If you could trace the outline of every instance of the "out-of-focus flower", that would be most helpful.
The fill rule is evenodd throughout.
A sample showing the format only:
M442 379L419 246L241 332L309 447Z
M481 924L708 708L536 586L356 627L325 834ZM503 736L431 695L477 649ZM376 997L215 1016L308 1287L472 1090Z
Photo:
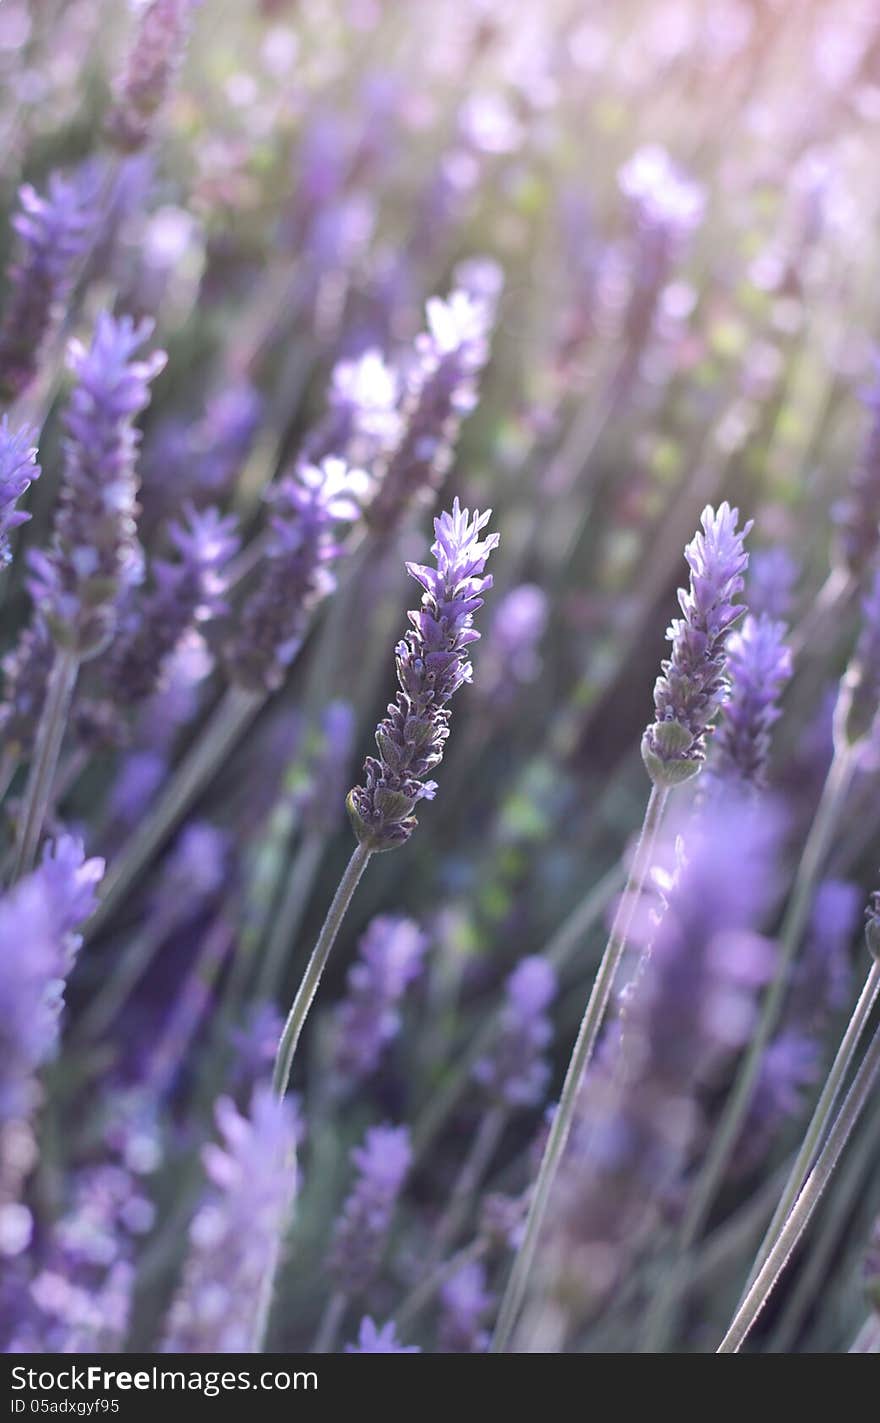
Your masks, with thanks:
M21 631L16 644L2 659L4 698L0 711L0 732L5 746L20 753L27 752L32 744L44 702L46 686L55 655L54 643L45 619L37 613Z
M541 662L538 647L546 628L548 617L548 599L543 590L535 584L523 583L514 588L499 601L486 640L481 669L481 691L486 698L503 705L513 699L518 686L535 681L540 674Z
M799 576L798 564L786 548L778 545L750 553L747 591L749 611L757 618L764 617L776 621L787 621L791 614L794 588Z
M326 416L304 442L302 460L308 463L317 463L330 456L343 457L360 466L371 466L378 457L389 455L400 435L399 380L396 371L387 365L378 350L369 349L355 359L339 361L333 370L328 395L328 410Z
M380 1327L376 1325L371 1317L365 1315L360 1324L357 1344L349 1344L345 1346L345 1353L408 1353L421 1352L420 1346L406 1346L401 1344L397 1337L396 1327L393 1319Z
M706 737L717 712L727 697L726 651L730 632L745 608L735 600L744 585L743 575L749 560L742 543L752 526L751 521L738 530L739 512L724 502L716 511L707 506L701 518L702 527L684 552L691 571L689 590L678 590L683 617L672 622L666 636L672 644L672 656L663 663L654 691L656 721L647 728L642 744L643 759L653 780L662 785L674 785L698 773L705 759Z
M256 587L243 608L235 634L225 651L228 674L236 683L254 691L276 691L301 644L311 611L336 586L332 566L341 551L334 532L340 522L355 520L359 511L358 499L365 487L365 476L335 459L328 459L319 467L301 466L271 491L271 536Z
M337 827L347 781L356 730L355 713L350 703L334 700L326 708L321 718L321 725L316 735L308 737L301 765L296 769L301 778L294 787L294 802L304 825L311 830L329 834Z
M361 1296L370 1286L380 1266L398 1199L411 1164L412 1155L407 1128L382 1126L368 1129L362 1145L352 1151L352 1160L358 1173L356 1182L344 1205L335 1230L328 1263L328 1267L339 1289L353 1297Z
M21 428L14 433L5 415L0 421L0 568L10 561L9 531L30 519L30 514L15 507L16 503L40 475L41 468L37 461L37 449L33 442L35 432Z
M343 1079L353 1084L363 1080L376 1070L382 1053L400 1030L400 1004L408 987L420 974L428 938L413 921L401 917L381 916L371 922L360 941L358 961L350 968L347 977L347 994L336 1015L335 1069Z
M557 991L556 975L551 965L541 956L531 956L522 960L507 980L505 988L505 1001L493 1047L474 1067L474 1078L492 1098L509 1108L533 1106L540 1102L546 1090L550 1072L545 1053L552 1039L552 1026L547 1010Z
M30 1214L18 1196L36 1156L31 1123L42 1096L37 1074L56 1052L65 985L81 940L76 929L91 914L96 902L95 890L103 872L102 860L85 860L80 842L66 836L45 850L41 865L0 900L0 1131L0 1253L15 1255L27 1247L31 1229Z
M484 1352L488 1346L489 1336L485 1325L496 1298L486 1289L486 1270L481 1262L469 1262L461 1267L442 1287L440 1292L441 1310L437 1342L441 1351L459 1353Z
M500 540L496 533L479 538L492 513L462 510L456 497L451 513L443 513L434 523L436 539L432 549L437 569L408 562L407 570L424 589L421 608L408 614L413 626L395 649L399 690L375 736L380 756L365 761L365 784L349 792L348 807L355 833L362 844L374 851L394 848L408 840L417 824L413 811L420 799L433 797L437 786L424 778L441 762L449 725L448 702L461 685L471 680L472 672L467 649L479 636L472 619L493 579L483 573L489 555Z
M184 510L184 522L171 524L168 536L179 557L177 562L156 559L152 566L154 589L132 616L132 624L115 643L108 658L105 677L116 704L132 706L148 697L158 686L166 662L190 627L212 620L226 611L224 567L239 549L235 517L224 517L213 506L199 513L191 505Z
M135 152L149 140L158 111L165 102L171 82L182 60L190 16L194 0L149 0L143 12L129 52L126 64L117 84L115 102L106 122L107 133L115 145L127 153Z
M782 828L778 807L728 791L685 826L686 841L676 843L674 873L658 877L663 899L647 891L636 911L631 939L651 953L622 995L619 1019L583 1086L578 1120L556 1188L544 1262L538 1273L565 1315L588 1317L611 1289L675 1193L681 1175L703 1132L701 1093L712 1087L729 1058L747 1042L755 1020L759 992L772 973L775 949L756 932L773 905L780 887L777 862Z
M459 289L445 302L435 298L427 303L428 329L416 342L416 359L406 375L406 389L401 416L403 434L382 475L379 488L367 511L367 521L385 536L398 525L414 501L434 493L451 464L453 450L462 419L473 410L477 401L476 380L489 355L488 340L494 313L490 302L474 300Z
M171 1307L162 1344L163 1352L232 1353L252 1351L255 1305L281 1248L296 1188L295 1152L299 1130L290 1101L279 1102L267 1087L256 1088L246 1117L225 1097L217 1102L215 1114L223 1145L211 1144L204 1149L203 1160L211 1187L190 1228L188 1256L180 1286Z
M771 730L781 715L778 700L793 671L791 652L785 641L786 626L763 615L756 618L749 614L728 638L726 652L730 691L721 713L714 739L713 773L723 777L732 776L747 784L759 786L765 782L771 747Z
M77 261L86 247L88 225L84 196L78 185L53 174L44 198L28 184L19 190L20 210L12 221L19 240L18 254L9 274L9 295L0 330L0 403L17 399L28 387L35 376L45 339L55 324L75 278Z
M80 657L92 657L104 646L115 628L119 600L142 576L142 554L136 537L137 493L136 456L140 436L133 421L149 402L149 384L165 365L165 353L155 352L143 360L132 358L153 330L150 321L136 326L128 317L115 318L105 313L98 318L90 348L72 340L68 351L76 382L65 416L65 457L60 500L50 552L32 552L32 591L39 613L45 617L57 641L72 648Z

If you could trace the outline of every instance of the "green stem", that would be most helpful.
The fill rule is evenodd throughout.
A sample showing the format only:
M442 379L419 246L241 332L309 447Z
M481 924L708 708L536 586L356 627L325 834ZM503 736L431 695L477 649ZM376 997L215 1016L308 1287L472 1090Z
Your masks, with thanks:
M294 947L326 845L326 834L316 830L305 837L294 859L282 902L274 922L258 974L255 995L257 999L269 999L275 994L283 974L288 954Z
M783 1192L748 1277L747 1288L751 1285L765 1261L775 1239L788 1216L805 1180L816 1151L824 1135L858 1045L868 1024L874 1004L880 992L880 964L874 962L846 1029Z
M718 1353L738 1352L768 1300L775 1285L813 1214L871 1094L880 1071L880 1028L878 1028L867 1050L847 1096L813 1168L795 1204L756 1278L736 1313L729 1329L718 1349Z
M348 1298L344 1291L338 1290L330 1297L321 1319L311 1353L326 1354L333 1351L348 1305Z
M30 872L34 865L45 821L51 807L52 791L70 706L78 675L79 660L74 652L60 648L56 653L48 683L46 697L39 724L22 807L13 872L13 882Z
M280 1039L273 1075L273 1090L280 1099L285 1095L298 1042L332 948L346 913L372 852L359 843L356 847L343 874L291 1008Z
M811 909L816 883L827 855L855 770L855 756L851 747L835 753L804 851L781 929L775 975L764 998L760 1016L745 1057L724 1108L710 1148L689 1201L676 1244L677 1261L685 1260L704 1226L739 1139L766 1052L778 1022L789 983L791 970ZM653 1324L648 1346L660 1352L675 1328L675 1312L668 1307L679 1262L667 1275L653 1303L651 1312Z
M87 925L87 936L92 937L104 927L151 859L187 812L263 705L265 694L232 687L226 693L204 733L196 741L156 803L118 857L112 861L101 887L101 902Z
M580 1027L539 1171L529 1211L524 1238L515 1259L501 1305L492 1347L492 1352L505 1352L524 1299L528 1280L551 1192L572 1125L581 1082L590 1063L609 1000L639 895L642 891L669 791L654 784L648 803L640 837L631 869Z

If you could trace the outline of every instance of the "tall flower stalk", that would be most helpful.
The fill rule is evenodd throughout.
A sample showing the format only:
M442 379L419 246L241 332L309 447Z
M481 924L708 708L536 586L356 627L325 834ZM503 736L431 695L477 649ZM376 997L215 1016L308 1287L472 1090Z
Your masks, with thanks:
M98 318L90 347L71 341L69 358L76 382L65 417L65 458L60 498L50 550L31 554L32 577L31 590L39 617L45 619L57 647L36 738L18 831L14 879L29 871L34 862L48 809L67 718L81 663L97 655L108 644L116 627L120 601L142 575L142 555L136 535L137 491L136 457L140 436L134 420L149 403L149 385L166 363L161 351L139 360L135 354L153 330L150 321L137 325L128 316L117 319L105 313Z
M467 648L480 637L472 620L493 580L484 571L490 553L498 546L498 534L481 535L492 514L462 509L456 497L451 513L445 512L434 522L435 542L432 546L436 569L409 562L406 569L423 589L421 607L409 613L412 626L396 647L398 691L375 735L379 756L366 758L364 784L351 790L346 803L358 843L345 870L285 1024L276 1059L273 1082L280 1097L286 1092L297 1044L336 937L359 882L372 854L404 845L418 825L414 812L420 800L434 798L437 783L426 778L440 764L449 730L449 700L473 675Z
M633 915L645 883L670 790L699 773L705 760L706 744L716 713L727 695L726 644L731 631L744 609L735 599L743 587L748 558L743 545L751 524L738 531L738 511L723 503L717 511L707 506L701 518L702 527L684 553L691 571L689 588L678 591L682 617L673 621L667 635L673 648L654 687L655 721L647 728L642 741L642 756L653 783L639 839L627 881L582 1020L535 1185L522 1244L516 1255L501 1306L491 1349L504 1352L520 1312L550 1196L573 1123L580 1086L591 1061L625 947Z

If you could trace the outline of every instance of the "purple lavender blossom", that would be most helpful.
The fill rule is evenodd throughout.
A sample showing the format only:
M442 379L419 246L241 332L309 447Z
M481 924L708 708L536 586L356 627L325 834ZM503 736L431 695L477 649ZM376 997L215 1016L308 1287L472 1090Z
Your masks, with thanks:
M229 833L206 821L194 819L180 832L163 867L154 900L154 912L166 925L175 926L195 918L228 886L232 843Z
M255 691L271 692L279 687L302 642L311 611L336 586L332 566L341 551L334 532L340 521L352 521L359 513L358 496L363 491L365 477L339 460L327 459L320 467L300 466L271 491L271 538L256 588L243 608L236 633L226 650L228 675L238 684Z
M395 848L409 839L418 822L412 812L420 799L432 799L437 786L424 778L440 763L449 729L448 703L459 687L473 677L467 649L480 635L473 627L473 614L483 604L481 594L493 585L491 575L483 574L487 558L500 541L497 533L479 539L492 513L462 510L456 497L451 514L446 512L434 521L436 540L432 548L437 570L409 562L406 569L424 589L421 608L408 614L413 626L397 646L396 657L399 692L375 734L380 758L369 757L365 763L365 784L350 791L347 804L356 836L371 852Z
M140 436L133 421L149 402L149 384L165 365L165 354L157 351L141 361L132 357L153 330L150 321L137 326L127 317L115 318L103 312L98 318L90 348L72 340L68 358L77 380L65 416L65 459L60 500L50 552L31 554L33 597L57 641L83 658L95 656L114 633L118 601L141 577L142 555L136 536L137 494L136 457Z
M347 994L336 1015L336 1047L333 1066L341 1078L352 1084L360 1082L375 1072L384 1051L401 1029L400 1004L408 987L419 977L428 939L413 921L401 917L381 916L371 922L360 941L358 961L350 968L347 977Z
M473 1078L495 1101L509 1108L536 1106L546 1093L550 1072L545 1053L552 1039L553 1030L547 1011L557 992L556 975L551 965L541 956L530 956L523 959L507 980L505 988L505 999L495 1043L490 1051L475 1064Z
M76 930L95 908L95 889L103 871L102 860L85 860L81 845L70 836L45 850L41 866L0 899L0 1010L2 1044L0 1078L0 1252L14 1255L26 1247L30 1236L30 1216L19 1199L19 1191L36 1157L31 1122L42 1097L37 1074L57 1051L64 988L81 940Z
M26 392L37 371L40 353L74 282L77 261L87 245L87 222L83 194L77 186L53 174L45 198L27 184L19 190L20 211L12 221L19 240L18 254L9 274L9 298L0 330L0 403L11 402Z
M169 539L178 555L178 562L156 559L152 567L155 588L132 617L132 626L116 641L107 660L105 676L116 703L131 706L147 698L160 683L164 666L189 628L216 618L226 611L224 568L239 548L235 517L224 517L213 506L199 513L190 505L184 509L184 522L170 524Z
M493 314L490 303L477 301L457 289L446 302L434 298L427 304L428 330L416 342L416 359L406 378L406 388L401 415L403 435L382 476L378 492L370 504L366 517L371 526L386 536L396 526L415 501L423 499L438 488L451 463L454 446L462 420L477 404L476 378L488 359L488 337Z
M150 0L143 12L123 71L118 82L114 104L106 124L109 139L125 153L132 153L143 147L151 135L156 115L164 103L173 78L182 60L193 0Z
M398 1340L394 1320L389 1321L381 1327L377 1326L371 1317L365 1316L360 1323L357 1344L346 1344L344 1353L373 1353L396 1354L421 1352L420 1346L404 1346Z
M704 761L706 741L714 716L727 697L726 646L731 629L745 609L734 600L744 585L743 574L749 561L742 544L752 526L751 521L738 531L739 512L724 502L716 512L708 505L701 516L702 532L698 532L684 552L691 571L689 591L679 590L679 601L684 617L672 621L666 636L672 644L672 656L664 661L654 691L656 721L646 729L642 744L643 759L654 782L667 786L675 785L699 772Z
M266 1086L255 1089L247 1117L241 1114L229 1098L219 1098L214 1112L223 1145L209 1144L202 1155L210 1187L189 1231L190 1250L166 1326L162 1345L163 1352L230 1353L250 1351L253 1347L254 1313L261 1289L281 1246L296 1188L295 1150L298 1138L297 1123L289 1102L279 1102Z
M652 947L644 968L623 991L616 1030L584 1084L578 1119L556 1189L543 1267L547 1288L570 1316L591 1315L671 1204L689 1157L705 1132L700 1095L717 1083L721 1071L748 1039L756 1018L759 992L773 972L774 948L756 932L773 906L780 887L777 864L782 825L776 806L728 790L685 826L684 843L672 833L661 859L675 851L674 873L657 875L659 891L646 891L636 911L631 938L636 947Z
M39 614L35 614L30 623L22 628L17 643L2 659L4 699L0 709L0 733L4 746L21 754L30 750L44 701L46 686L55 655L55 646L47 624Z
M371 467L376 460L389 455L400 436L401 417L398 410L399 384L397 373L386 364L378 350L368 349L355 359L340 361L333 369L328 396L327 415L305 439L301 457L304 463L315 464L330 456L341 456L359 466Z
M880 722L880 564L874 570L870 586L862 602L862 621L857 645L841 684L840 693L835 711L835 738L841 738L851 746L871 736Z
M229 1037L233 1060L233 1086L237 1094L243 1085L251 1087L254 1083L265 1079L271 1071L283 1027L283 1018L274 1003L262 1001L250 1004L242 1023L232 1028Z
M37 461L37 447L32 443L36 433L23 428L13 432L5 415L0 421L0 568L11 560L9 532L30 519L30 514L14 507L16 503L40 475L41 468Z
M858 461L851 477L848 491L832 511L837 530L840 554L847 570L860 579L869 568L880 546L880 355L876 360L872 384L863 397L869 416L868 432Z
M723 777L734 777L746 784L760 786L765 783L771 747L771 729L781 715L778 700L793 671L791 652L785 641L786 626L763 615L756 618L749 614L728 638L726 651L730 693L721 713L714 739L713 773Z
M518 687L535 681L540 674L541 664L538 646L547 626L549 608L547 596L536 584L524 583L514 588L498 602L486 642L481 679L481 688L485 697L502 705L512 700Z
M438 1346L441 1352L462 1353L484 1353L489 1343L489 1333L484 1326L496 1299L486 1288L486 1270L481 1262L471 1262L462 1266L442 1287L440 1292L441 1312L438 1336Z
M360 1297L367 1290L378 1272L386 1245L394 1211L412 1160L408 1129L382 1126L368 1129L363 1144L352 1151L352 1160L358 1173L356 1182L344 1205L336 1226L327 1266L339 1289L349 1296Z

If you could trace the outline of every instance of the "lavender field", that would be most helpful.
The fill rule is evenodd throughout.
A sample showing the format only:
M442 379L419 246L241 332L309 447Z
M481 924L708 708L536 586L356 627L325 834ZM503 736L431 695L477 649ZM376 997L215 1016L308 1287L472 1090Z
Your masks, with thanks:
M0 1331L6 1353L880 1353L880 9L867 0L0 0Z

